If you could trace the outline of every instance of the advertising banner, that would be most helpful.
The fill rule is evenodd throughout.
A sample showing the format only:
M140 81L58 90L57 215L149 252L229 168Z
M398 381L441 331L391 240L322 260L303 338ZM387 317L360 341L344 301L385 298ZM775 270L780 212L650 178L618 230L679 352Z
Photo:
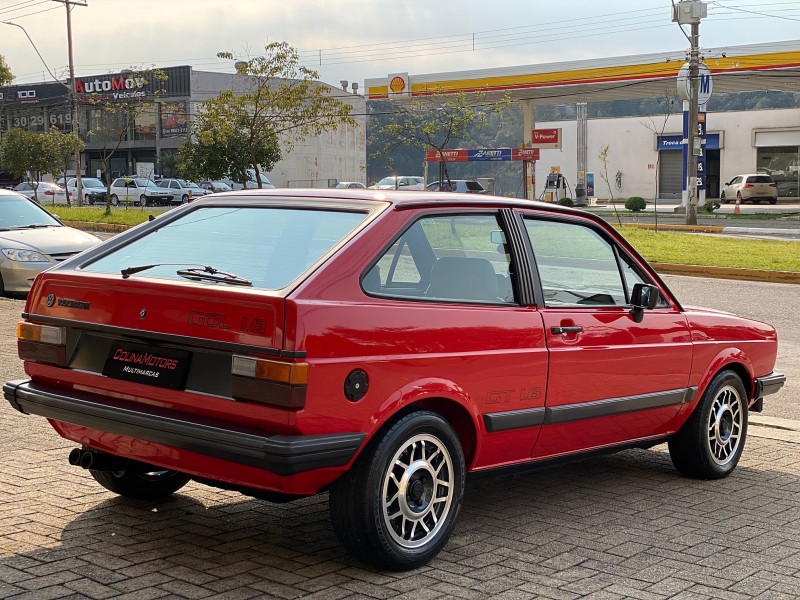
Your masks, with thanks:
M468 161L506 161L511 160L511 148L503 148L499 149L490 149L468 150Z
M188 133L188 117L185 102L164 102L159 104L160 108L160 115L161 137L179 137Z
M426 150L426 162L464 162L468 160L468 151L465 149L446 149L442 150Z
M520 160L535 161L540 159L540 153L538 148L501 148L497 149L446 149L441 151L435 150L426 150L426 162L432 162L499 161L516 161Z
M536 161L540 160L540 152L539 148L512 148L512 155L511 160L521 160Z
M537 148L561 149L561 128L549 128L547 129L532 129L532 145Z

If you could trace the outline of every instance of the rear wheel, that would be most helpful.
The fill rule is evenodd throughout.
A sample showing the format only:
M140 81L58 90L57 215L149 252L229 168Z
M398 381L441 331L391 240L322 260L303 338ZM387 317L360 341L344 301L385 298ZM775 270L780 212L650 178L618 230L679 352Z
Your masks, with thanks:
M111 204L114 206L118 206L119 204L119 199L117 195L116 194L112 194L110 198Z
M727 199L724 192L723 191L720 195L720 201L725 204L727 204L731 201L728 199Z
M330 514L335 533L347 550L361 560L394 570L412 569L426 564L443 548L452 533L461 505L464 487L465 467L463 453L456 433L443 417L428 411L417 411L406 415L370 443L351 469L332 486L330 493Z
M181 199L181 203L185 204L186 203L189 201L189 197L188 194L184 194Z
M718 479L729 475L737 465L745 444L748 422L747 393L739 376L732 371L726 369L715 376L693 413L676 435L668 442L670 456L675 467L683 474L691 477L703 479Z
M99 471L90 469L90 473L95 480L108 490L125 497L133 499L155 501L163 499L177 491L187 484L190 479L188 475L174 471L164 469L143 463L132 462L122 471Z
M769 200L769 204L771 205L775 205L777 202L777 198L770 198Z

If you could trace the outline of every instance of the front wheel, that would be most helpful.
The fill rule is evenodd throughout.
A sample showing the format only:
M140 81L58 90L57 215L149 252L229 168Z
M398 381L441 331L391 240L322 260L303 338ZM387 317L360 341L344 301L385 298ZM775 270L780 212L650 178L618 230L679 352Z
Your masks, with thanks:
M675 436L668 443L670 456L676 469L685 475L701 479L718 479L729 475L737 465L745 445L748 422L747 394L741 379L737 374L729 370L725 370L716 375L690 417Z
M148 205L148 200L146 196L147 195L142 194L139 199L139 203L141 207L147 207Z
M726 198L726 196L724 192L722 192L720 196L720 200L723 204L727 204L731 201L730 200Z
M116 194L112 194L110 198L111 204L114 206L118 206L119 204L119 199L117 195Z
M184 204L188 203L189 199L189 198L188 194L184 194L181 199L181 203Z
M373 440L358 459L352 469L335 482L330 491L330 513L334 531L341 542L351 554L364 561L393 570L405 570L420 567L436 556L449 539L461 507L465 476L465 463L460 442L452 427L440 415L427 411L416 411L406 415Z
M105 471L89 470L92 477L105 488L121 496L133 499L155 501L162 500L185 486L190 479L189 475L137 462L130 462L125 469L118 471Z

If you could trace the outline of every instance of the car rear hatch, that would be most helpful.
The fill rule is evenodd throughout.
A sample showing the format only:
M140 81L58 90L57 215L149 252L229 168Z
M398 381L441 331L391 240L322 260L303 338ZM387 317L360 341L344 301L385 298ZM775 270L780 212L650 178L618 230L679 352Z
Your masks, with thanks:
M751 189L748 195L750 197L768 197L777 195L777 186L770 177L766 176L748 177L748 185Z
M308 367L302 351L284 351L285 296L362 226L371 211L343 210L333 202L320 208L274 206L251 198L232 202L208 199L185 205L43 274L34 284L18 332L18 349L34 382L52 383L64 389L115 397L230 424L268 426L272 432L294 432L296 412L304 407Z

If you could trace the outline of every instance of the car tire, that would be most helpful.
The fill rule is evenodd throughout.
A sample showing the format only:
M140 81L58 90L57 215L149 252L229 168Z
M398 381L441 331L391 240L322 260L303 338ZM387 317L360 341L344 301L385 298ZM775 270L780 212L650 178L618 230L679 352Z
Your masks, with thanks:
M166 498L186 485L191 480L190 476L181 473L142 463L131 461L126 469L119 471L107 471L89 470L92 477L106 489L123 497L140 500L157 501Z
M730 201L731 200L727 199L724 192L723 191L720 195L720 201L724 204L728 204Z
M188 194L184 194L181 199L181 203L184 204L188 203L189 199L189 198Z
M147 207L148 205L148 200L146 196L147 195L142 194L139 198L139 203L141 207Z
M332 485L330 492L329 508L333 528L342 545L358 559L392 570L408 570L424 565L437 555L449 539L460 511L464 491L465 467L463 452L457 434L444 418L430 411L416 411L407 414L377 435L364 450L351 469Z
M728 476L735 468L743 451L747 435L748 417L747 395L741 378L731 370L724 370L717 374L712 381L690 417L674 437L668 443L670 456L676 469L686 476L701 479L718 479Z
M777 198L770 198L768 201L770 205L775 205L777 202Z
M118 206L119 204L119 199L117 195L116 194L112 194L110 198L111 204L114 206Z

